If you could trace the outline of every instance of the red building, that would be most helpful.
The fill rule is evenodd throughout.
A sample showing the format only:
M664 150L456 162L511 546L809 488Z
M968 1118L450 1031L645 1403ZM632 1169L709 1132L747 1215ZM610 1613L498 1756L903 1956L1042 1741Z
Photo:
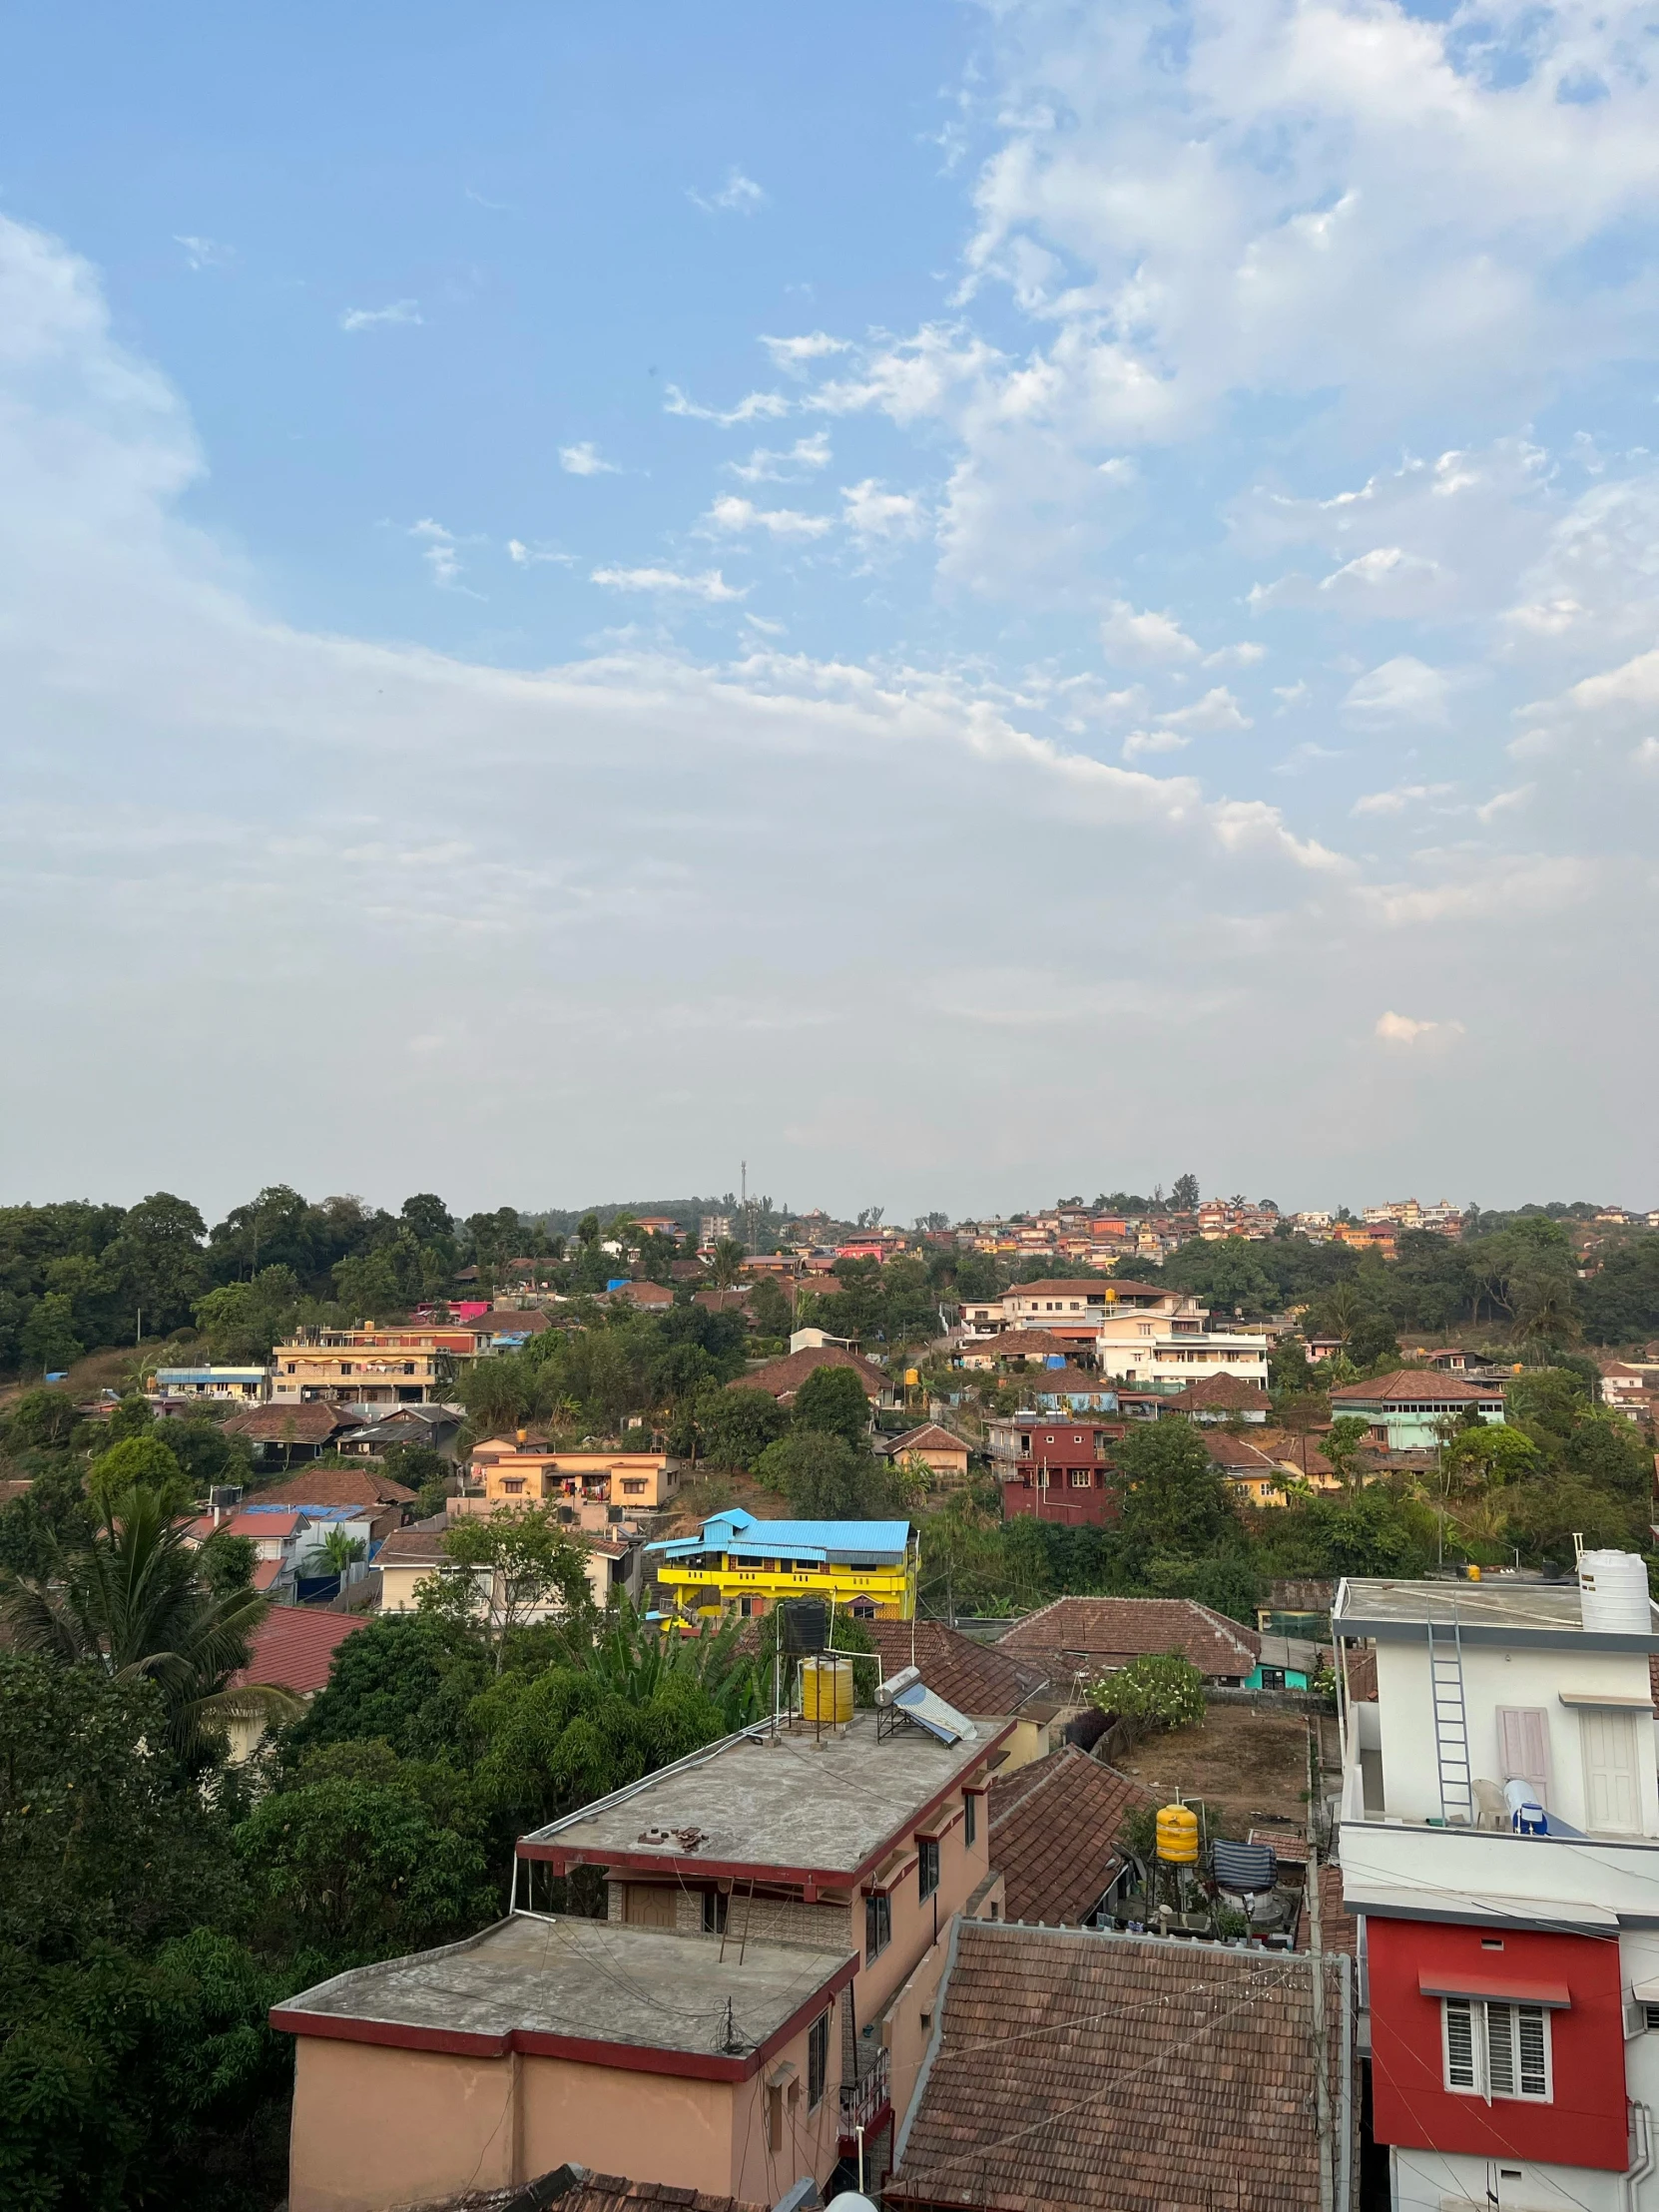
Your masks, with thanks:
M1109 1446L1124 1433L1124 1421L1056 1417L1046 1413L1024 1412L988 1423L987 1432L993 1469L1000 1485L1003 1517L1031 1516L1062 1525L1099 1525L1117 1518L1118 1506Z

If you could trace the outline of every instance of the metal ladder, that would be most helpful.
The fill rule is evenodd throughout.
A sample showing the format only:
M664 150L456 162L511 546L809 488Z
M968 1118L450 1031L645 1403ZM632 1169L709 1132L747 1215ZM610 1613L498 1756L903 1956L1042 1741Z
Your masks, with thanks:
M1427 1623L1431 1695L1441 1813L1444 1823L1473 1826L1474 1812L1461 1653L1460 1628L1454 1615L1451 1624Z

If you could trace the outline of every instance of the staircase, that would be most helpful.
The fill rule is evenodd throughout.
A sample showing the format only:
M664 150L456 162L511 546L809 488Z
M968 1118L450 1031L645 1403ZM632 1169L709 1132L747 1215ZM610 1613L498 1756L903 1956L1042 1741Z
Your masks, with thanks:
M1430 1622L1427 1626L1431 1694L1441 1816L1445 1825L1474 1825L1474 1810L1461 1655L1460 1629L1455 1619L1450 1624Z

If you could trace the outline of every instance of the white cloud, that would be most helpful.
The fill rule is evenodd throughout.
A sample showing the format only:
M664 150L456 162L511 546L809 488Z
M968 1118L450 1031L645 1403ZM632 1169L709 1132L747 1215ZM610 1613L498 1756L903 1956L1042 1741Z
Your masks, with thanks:
M454 587L458 582L462 570L457 551L457 540L449 530L431 518L424 518L410 527L408 535L423 542L423 556L431 571L434 583L441 588Z
M184 248L188 267L195 272L230 266L236 259L235 249L218 243L208 238L185 235L175 235L175 242Z
M1450 795L1457 788L1450 784L1422 784L1399 785L1389 790L1364 796L1355 802L1350 812L1356 817L1399 815L1412 806L1427 803Z
M660 567L628 568L612 566L594 569L590 581L618 590L675 594L698 598L711 604L741 600L750 588L729 586L718 569L691 575Z
M1499 792L1475 810L1476 816L1484 825L1504 814L1523 808L1535 794L1536 786L1531 783Z
M756 420L781 418L790 412L790 401L779 393L751 392L735 408L725 411L710 408L694 401L676 384L666 386L665 411L672 414L715 423L725 427Z
M1190 739L1166 728L1150 732L1138 730L1128 734L1123 741L1122 754L1127 761L1145 756L1168 753L1184 749L1191 743Z
M1205 655L1201 665L1206 668L1231 667L1248 667L1257 665L1267 657L1268 649L1259 643L1247 641L1220 648Z
M760 530L777 540L821 538L833 528L832 519L789 509L768 510L757 507L752 501L733 494L724 494L714 500L704 525L723 534L743 534Z
M1304 703L1311 695L1311 688L1305 680L1300 679L1288 686L1274 687L1274 696L1282 703L1279 712L1285 712Z
M584 477L605 473L619 473L617 465L602 458L596 445L589 440L559 447L560 466L565 472Z
M865 542L904 540L920 536L925 528L925 517L920 500L913 494L888 492L878 479L867 478L854 485L841 487L843 525L856 537Z
M1163 713L1158 719L1166 726L1201 735L1247 730L1253 726L1250 718L1244 714L1238 701L1227 687L1215 687L1190 706Z
M1452 684L1444 672L1430 667L1412 656L1397 656L1357 679L1344 699L1345 710L1355 716L1378 721L1399 721L1443 725L1448 719L1447 704Z
M1463 1035L1463 1023L1453 1020L1439 1021L1413 1018L1387 1010L1379 1017L1375 1026L1375 1035L1386 1044L1408 1048L1423 1043L1442 1043Z
M768 204L768 195L759 185L735 166L728 173L727 181L720 190L708 195L688 187L688 197L706 213L726 212L749 215L757 212Z
M822 429L800 439L787 452L756 447L747 462L727 462L726 467L742 481L753 484L774 481L799 481L828 465L832 456L829 432Z
M423 320L416 299L402 299L377 309L347 309L338 318L340 329L351 332L379 326L421 324Z
M762 335L760 342L767 348L776 367L790 372L799 373L815 361L848 351L849 341L836 338L821 329L809 334L787 337Z
M1199 659L1201 649L1171 614L1149 611L1137 612L1128 601L1115 601L1099 627L1103 646L1112 660L1133 665Z
M568 566L574 566L574 556L555 548L532 545L516 538L506 540L506 551L515 565L526 567L546 563Z

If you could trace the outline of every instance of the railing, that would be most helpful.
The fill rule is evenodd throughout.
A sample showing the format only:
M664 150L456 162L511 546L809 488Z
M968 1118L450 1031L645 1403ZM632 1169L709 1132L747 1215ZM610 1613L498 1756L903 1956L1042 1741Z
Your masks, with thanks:
M890 2052L884 2047L878 2051L873 2065L852 2084L843 2084L840 2089L840 2134L843 2141L853 2139L858 2128L871 2129L890 2103Z

